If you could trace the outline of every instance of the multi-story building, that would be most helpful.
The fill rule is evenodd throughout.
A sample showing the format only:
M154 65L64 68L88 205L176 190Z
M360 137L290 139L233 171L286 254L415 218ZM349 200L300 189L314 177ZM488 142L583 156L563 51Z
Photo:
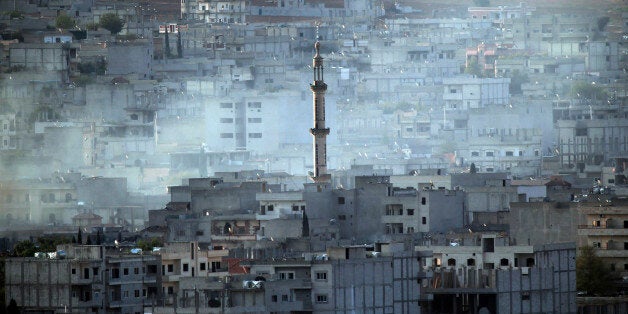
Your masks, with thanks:
M484 308L491 312L565 312L576 313L575 245L571 243L537 246L524 245L510 246L508 238L490 234L468 234L464 235L453 235L448 240L443 242L434 238L426 240L429 244L414 247L416 251L432 252L432 256L419 259L424 271L432 274L431 278L422 279L420 290L430 301L422 302L422 307L427 308L428 312L437 311L441 313L458 313L462 311L474 311ZM561 280L551 280L558 275Z
M167 244L158 251L153 253L161 256L162 264L161 268L162 280L162 291L164 298L164 305L174 305L177 296L182 296L180 282L182 278L211 278L219 279L228 275L226 266L222 259L228 255L229 251L225 250L211 250L199 247L199 242L172 242Z
M7 302L13 298L23 309L33 311L47 311L77 313L133 313L142 312L146 308L152 306L155 301L161 299L161 274L159 270L162 260L157 256L122 253L116 249L107 251L104 246L66 245L59 247L60 251L55 253L54 258L29 257L23 258L9 258L5 262L7 273L5 284Z
M0 114L0 150L15 150L18 146L18 141L16 127L17 129L16 123L15 114Z
M612 164L613 158L625 156L628 152L628 113L621 104L623 100L611 101L588 99L580 99L580 100L567 103L557 103L554 107L554 117L558 143L558 152L563 169L573 171L587 177L599 177L603 166Z
M588 202L581 202L577 203L577 207L578 211L582 217L582 221L578 228L577 232L579 240L579 244L591 246L596 249L596 255L602 258L612 271L616 272L622 276L628 275L628 204L625 200L614 198L609 199L603 194L602 201L597 201L590 198Z
M249 9L247 6L247 1L241 0L186 0L181 0L181 18L185 20L201 20L207 23L218 23L231 24L238 23L240 24L245 23Z

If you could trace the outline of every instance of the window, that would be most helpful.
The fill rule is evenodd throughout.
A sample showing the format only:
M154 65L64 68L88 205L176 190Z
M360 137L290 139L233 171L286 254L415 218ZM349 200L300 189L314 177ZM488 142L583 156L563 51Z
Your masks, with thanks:
M316 280L327 280L327 272L316 272Z
M509 264L509 260L505 258L502 258L500 261L500 266L508 266Z
M115 279L115 278L119 278L120 277L119 273L119 269L118 268L114 268L111 273L112 273L111 277Z
M130 118L132 119L130 120L138 120L139 118L140 117L136 114L131 114Z
M299 211L299 206L297 205L293 205L292 207L292 211Z
M182 270L185 272L189 271L189 264L185 263L183 264L182 265Z
M261 102L249 102L248 105L249 108L261 108Z
M277 295L272 295L271 297L271 301L273 302L277 302L278 298Z
M283 296L282 294L282 300L283 302L287 302L288 300L288 295L284 294Z
M601 243L599 242L593 242L592 245L592 247L596 248L600 248L601 247Z
M345 198L343 197L338 197L338 204L345 204Z
M494 170L495 169L491 167L487 167L486 170L486 172L493 172Z
M450 93L455 94L453 93L457 93L457 90L455 89L450 89Z
M251 123L261 123L262 121L262 119L260 118L248 118L248 122Z
M128 268L124 268L123 270L123 274L126 276L127 275L129 275L129 269Z
M199 267L201 271L205 271L206 269L206 263L200 263Z
M424 197L421 198L421 203L422 205L426 205L426 198Z
M262 133L250 133L248 134L249 138L262 138Z
M220 118L220 123L233 123L233 118Z
M316 296L316 303L326 303L328 302L328 298L327 295L321 294L317 295Z
M492 151L487 151L485 154L486 157L492 157L494 156L494 152Z
M173 264L168 264L170 265L167 265L168 272L171 273L173 272Z
M74 276L76 273L76 269L74 268L72 268L71 272Z
M407 215L411 216L414 215L414 209L407 209Z
M471 151L471 156L474 157L479 157L479 152L477 151L473 151L472 153Z
M426 223L426 217L422 217L422 224L425 225Z
M346 215L338 215L338 220L344 221L345 219L346 221Z
M514 156L514 152L512 151L506 151L505 155L508 156Z
M475 260L474 258L471 258L467 259L467 266L475 266Z
M268 211L274 211L274 205L268 205L267 208Z
M233 104L231 103L221 103L220 106L220 108L233 108Z
M135 290L134 292L135 298L139 298L140 296L140 290Z
M521 299L524 300L530 300L530 293L527 291L522 291L521 294Z
M139 268L135 267L137 268L134 268L134 274L137 274L135 275L139 274Z
M233 133L220 133L220 138L233 138Z
M279 278L282 280L286 280L286 279L290 280L294 279L294 272L280 272L279 274Z
M167 294L170 295L174 294L174 290L172 286L169 286L167 289Z

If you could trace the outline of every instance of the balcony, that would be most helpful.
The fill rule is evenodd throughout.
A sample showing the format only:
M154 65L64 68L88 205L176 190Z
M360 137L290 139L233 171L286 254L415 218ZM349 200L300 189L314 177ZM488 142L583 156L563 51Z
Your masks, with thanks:
M597 226L595 225L578 225L578 235L581 236L628 236L628 229L619 226L609 225L604 223Z
M426 293L438 294L443 293L447 294L452 293L496 293L496 270L492 269L485 269L463 268L456 269L452 268L435 268L433 276L427 282L427 286L424 286L422 290Z

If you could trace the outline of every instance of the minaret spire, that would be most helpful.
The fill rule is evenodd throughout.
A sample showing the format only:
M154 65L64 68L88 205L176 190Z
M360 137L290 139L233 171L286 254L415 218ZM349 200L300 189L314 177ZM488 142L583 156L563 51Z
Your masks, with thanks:
M314 166L314 170L311 179L317 183L325 183L330 182L331 176L327 173L326 154L326 136L330 133L330 129L325 127L325 93L328 85L324 82L323 69L323 59L320 54L320 42L317 40L314 46L316 51L313 61L313 83L309 85L313 94L314 127L310 129L310 133L314 136L313 148Z

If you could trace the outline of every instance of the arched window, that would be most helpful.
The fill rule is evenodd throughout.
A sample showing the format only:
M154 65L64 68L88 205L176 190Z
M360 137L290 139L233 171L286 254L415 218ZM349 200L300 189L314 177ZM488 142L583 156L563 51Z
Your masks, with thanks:
M467 266L475 266L475 260L474 258L471 258L467 259Z
M449 258L447 262L448 266L455 266L456 264L456 260L453 258Z
M500 261L500 265L503 266L508 266L509 264L509 260L506 258L502 258Z

